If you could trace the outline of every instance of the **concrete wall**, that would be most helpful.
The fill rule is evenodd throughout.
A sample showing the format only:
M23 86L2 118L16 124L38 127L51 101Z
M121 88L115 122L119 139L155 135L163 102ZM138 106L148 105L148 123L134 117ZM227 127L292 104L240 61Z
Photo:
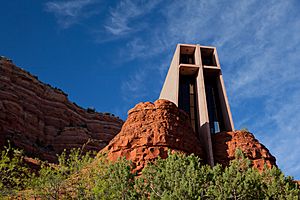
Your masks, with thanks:
M170 101L174 103L178 106L178 102L179 86L179 63L180 49L180 45L177 45L175 52L168 71L163 87L161 91L159 99L165 99Z
M214 165L211 138L209 126L209 119L208 115L206 97L204 80L204 76L201 58L200 45L197 45L196 52L196 63L198 62L200 67L198 72L197 79L197 89L198 101L197 101L199 117L198 118L199 120L198 127L200 139L203 144L204 145L207 157L206 156L207 161L210 165Z

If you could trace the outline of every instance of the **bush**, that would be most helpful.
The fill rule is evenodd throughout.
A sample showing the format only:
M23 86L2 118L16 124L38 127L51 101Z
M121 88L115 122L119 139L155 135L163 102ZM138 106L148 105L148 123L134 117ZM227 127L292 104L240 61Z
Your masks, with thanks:
M200 159L193 155L186 156L179 154L170 154L169 152L169 157L165 160L160 158L153 164L149 164L143 171L141 177L137 179L137 187L143 199L147 199L150 193L150 199L194 199L198 197L204 197L204 190L209 184L209 178L211 175L210 171L210 167L206 166L200 166Z
M60 195L68 198L81 199L137 199L137 194L134 189L134 179L136 175L135 173L132 173L132 166L130 162L123 158L113 163L108 161L104 155L98 155L96 159L91 163L87 165L80 171L78 171L66 180L66 184L68 187L68 192L65 194L61 193Z
M251 167L251 162L242 155L241 151L237 151L236 159L232 161L228 167L224 168L218 165L212 168L206 165L200 165L197 157L193 155L188 156L176 154L171 154L166 160L159 159L153 164L148 165L143 171L141 177L137 179L136 187L143 199L151 198L149 199L237 199L299 199L299 189L293 181L291 177L285 177L283 173L275 167L268 169L261 173L256 169Z
M88 107L87 110L88 113L95 113L96 112L95 108L91 107Z
M92 190L95 199L137 199L137 194L134 189L134 179L136 174L132 173L132 166L130 162L123 158L114 163L108 163L103 160L97 163L97 167L102 170L95 171L94 176L94 182L95 184Z
M92 153L90 152L83 154L81 149L73 149L67 154L66 149L58 158L59 163L57 165L53 164L43 163L39 172L39 175L32 178L31 183L31 187L33 191L33 195L36 197L50 199L57 199L62 196L67 196L72 195L67 193L68 184L67 186L68 181L72 176L80 171L84 167L92 162Z
M236 159L232 161L229 166L224 168L220 165L213 167L200 164L200 159L194 155L172 154L170 152L168 158L164 159L159 158L153 163L146 166L143 170L140 176L133 172L133 167L131 163L124 158L120 159L115 162L109 162L104 155L98 155L94 160L91 153L83 154L80 149L73 149L68 154L65 150L59 157L59 162L57 165L45 163L42 165L38 175L31 175L29 170L22 163L22 155L19 151L8 148L1 152L0 170L1 183L0 188L2 194L12 197L17 193L20 197L18 191L26 189L27 197L42 199L147 199L240 199L299 199L299 190L291 177L287 177L278 169L274 167L261 172L251 167L251 162L243 156L242 151L237 151Z
M4 150L1 151L0 166L0 196L15 195L17 192L26 188L28 184L28 180L30 179L31 175L29 168L23 163L23 160L24 156L23 151L16 149L11 148L10 143L8 143L8 147L4 146Z

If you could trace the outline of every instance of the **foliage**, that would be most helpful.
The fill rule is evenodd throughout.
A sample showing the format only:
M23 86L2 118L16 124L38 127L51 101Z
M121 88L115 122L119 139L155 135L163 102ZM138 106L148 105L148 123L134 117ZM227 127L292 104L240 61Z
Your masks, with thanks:
M16 151L6 149L2 151L1 162L1 191L8 190L20 191L26 188L31 197L43 199L173 199L266 199L299 199L299 190L291 177L286 177L278 168L266 169L262 173L251 167L251 161L245 158L241 151L237 151L235 160L231 161L230 165L225 168L219 165L212 167L206 165L202 165L199 158L193 155L173 154L169 153L168 158L164 159L159 158L153 163L148 165L143 169L142 174L138 176L133 171L132 163L123 158L115 162L109 162L104 155L98 155L95 160L90 153L85 154L79 149L74 149L69 152L64 151L58 158L59 161L57 165L45 163L42 165L38 175L25 175L30 174L27 168L19 167L24 165L22 165L19 153L7 153Z
M261 173L258 170L251 167L251 162L242 155L241 151L237 151L236 159L232 161L228 167L224 168L218 165L212 168L205 165L200 165L198 158L192 155L188 156L175 154L171 155L165 160L159 159L153 164L149 165L143 170L143 174L137 181L137 187L143 199L147 199L150 195L150 199L299 199L299 190L296 184L292 181L291 177L285 177L281 171L275 167L268 169Z
M200 167L200 159L193 155L186 156L179 154L170 154L169 152L169 156L166 160L159 158L155 164L150 164L144 169L141 177L137 181L137 187L141 194L144 199L146 200L150 193L150 199L193 199L197 197L203 197L204 193L203 189L207 187L209 178L206 176L210 176L209 169L210 167L206 166Z
M236 159L231 162L230 165L223 170L220 170L220 166L213 167L213 171L214 177L211 181L211 183L207 191L207 195L215 199L260 199L264 197L261 191L261 176L256 168L251 168L251 162L247 159L245 159L241 151L237 151L236 155Z
M88 107L87 110L88 113L95 113L96 112L95 108L91 107Z
M16 192L26 188L27 184L28 184L28 180L30 177L30 171L23 162L23 158L24 156L22 151L20 150L11 148L10 143L8 143L8 147L4 146L4 150L1 151L0 166L0 196L12 195L16 194Z
M245 127L240 130L243 132L249 132L248 128Z
M289 177L285 177L283 173L277 168L273 167L272 169L266 169L262 174L262 178L263 186L262 191L267 199L300 199L300 192L299 188L295 187L295 183L293 181L292 177L288 176Z
M134 179L136 174L132 173L132 166L130 162L123 158L114 163L108 163L103 160L97 163L97 168L102 170L97 170L94 174L94 180L95 184L92 190L96 199L136 199L136 195L134 188Z
M34 196L37 197L51 199L57 199L61 196L67 195L66 191L67 185L67 181L73 174L77 173L85 166L91 163L93 159L92 158L92 154L89 152L84 155L82 151L79 147L78 149L72 149L68 154L66 150L58 157L58 165L53 164L43 163L39 172L39 175L34 177L31 181L31 187L33 190Z

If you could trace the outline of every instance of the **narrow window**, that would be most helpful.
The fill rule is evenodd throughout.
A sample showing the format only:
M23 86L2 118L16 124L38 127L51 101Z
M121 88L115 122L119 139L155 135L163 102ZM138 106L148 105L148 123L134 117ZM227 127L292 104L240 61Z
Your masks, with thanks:
M178 107L183 110L188 114L190 118L191 124L195 132L197 131L197 115L196 96L196 80L195 76L185 75L180 75L179 80L179 102Z
M212 134L217 133L221 131L224 131L224 123L222 115L222 111L221 109L220 102L217 85L217 77L213 76L205 76L205 88L207 104L208 113L209 117L209 121L210 131Z

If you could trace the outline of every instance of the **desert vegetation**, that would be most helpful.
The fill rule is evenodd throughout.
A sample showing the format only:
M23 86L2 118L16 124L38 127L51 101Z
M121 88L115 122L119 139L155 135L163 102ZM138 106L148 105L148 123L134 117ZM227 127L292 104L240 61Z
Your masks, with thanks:
M237 151L235 160L231 161L230 165L225 168L219 165L212 167L201 164L200 159L193 155L173 154L169 153L168 159L157 159L156 162L148 164L140 174L134 172L134 166L124 158L120 158L117 162L109 162L104 155L98 154L95 158L93 153L84 153L79 149L74 149L68 152L64 152L60 155L58 164L50 164L46 162L42 163L40 169L36 171L31 170L23 161L24 155L22 151L8 147L4 148L1 153L0 166L0 197L6 199L12 199L17 198L22 199L173 199L291 199L298 199L300 190L292 178L284 175L278 168L266 169L261 173L256 169L251 167L251 161L244 157L241 151Z

